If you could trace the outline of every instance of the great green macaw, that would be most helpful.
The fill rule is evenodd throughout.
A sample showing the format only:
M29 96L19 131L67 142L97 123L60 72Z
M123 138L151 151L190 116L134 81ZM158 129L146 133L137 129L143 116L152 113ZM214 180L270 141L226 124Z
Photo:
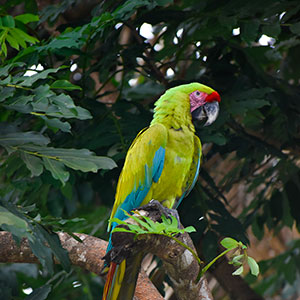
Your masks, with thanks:
M220 98L219 94L211 88L199 83L191 83L178 86L167 90L155 103L154 116L150 126L142 130L137 136L130 147L126 156L125 163L119 178L111 218L126 219L123 209L129 213L134 209L146 204L153 199L157 200L164 206L168 208L177 208L181 201L192 190L198 178L202 152L200 139L195 135L195 129L191 119L206 120L204 126L209 125L215 121L218 115ZM120 264L110 263L109 269L103 295L103 300L129 300L133 298L136 281L142 257L135 258L136 266L130 266L132 271L124 276L126 268L126 259ZM116 223L112 223L108 230L115 228ZM106 252L112 248L111 241Z

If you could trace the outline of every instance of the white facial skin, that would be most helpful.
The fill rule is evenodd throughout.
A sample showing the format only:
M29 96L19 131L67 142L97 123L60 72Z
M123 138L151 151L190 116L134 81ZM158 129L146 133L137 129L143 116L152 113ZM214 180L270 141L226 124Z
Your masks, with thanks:
M191 108L191 112L192 112L200 106L203 106L206 102L205 100L207 96L207 94L203 92L196 90L189 95Z
M205 120L206 118L206 122L203 126L207 126L211 124L215 121L218 116L219 110L219 105L220 97L218 93L214 92L209 95L203 92L196 90L189 95L190 101L190 108L193 118L194 118L198 120Z

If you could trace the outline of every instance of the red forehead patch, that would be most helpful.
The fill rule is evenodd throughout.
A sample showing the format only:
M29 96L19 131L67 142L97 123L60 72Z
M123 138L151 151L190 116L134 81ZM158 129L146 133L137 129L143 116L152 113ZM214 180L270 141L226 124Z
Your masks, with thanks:
M205 98L206 102L211 102L216 101L220 102L221 100L220 96L218 92L215 91L211 93L212 94L207 95L206 100Z

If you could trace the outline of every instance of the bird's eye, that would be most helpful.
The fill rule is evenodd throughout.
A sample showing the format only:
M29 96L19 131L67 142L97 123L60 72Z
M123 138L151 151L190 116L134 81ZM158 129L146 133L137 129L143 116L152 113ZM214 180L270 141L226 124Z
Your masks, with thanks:
M200 92L198 91L197 90L195 94L197 95L195 96L200 96Z

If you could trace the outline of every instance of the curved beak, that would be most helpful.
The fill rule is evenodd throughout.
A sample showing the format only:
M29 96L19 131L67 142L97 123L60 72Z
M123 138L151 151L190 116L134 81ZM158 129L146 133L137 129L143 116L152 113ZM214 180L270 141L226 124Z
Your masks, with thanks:
M204 126L208 126L212 124L216 119L218 117L219 111L219 105L218 101L215 101L206 103L202 106L201 106L192 112L192 118L201 121L206 121L204 125Z

